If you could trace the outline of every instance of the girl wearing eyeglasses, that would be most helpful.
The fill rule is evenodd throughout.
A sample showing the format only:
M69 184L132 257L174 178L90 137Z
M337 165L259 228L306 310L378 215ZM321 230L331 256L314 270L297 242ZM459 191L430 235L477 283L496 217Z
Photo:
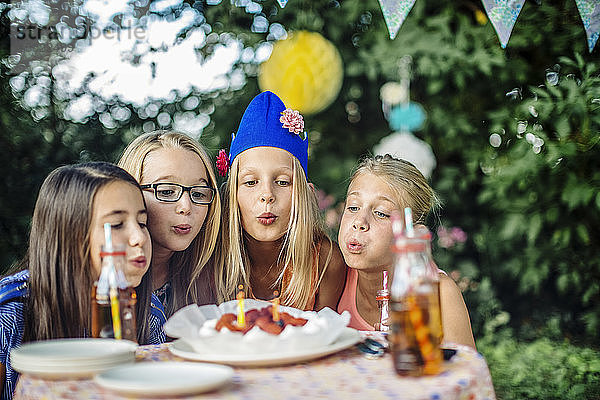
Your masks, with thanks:
M139 136L128 145L118 164L132 174L141 184L148 210L148 226L152 238L153 252L151 269L153 290L163 304L168 318L177 310L188 304L209 304L215 302L215 292L214 277L211 259L220 229L221 209L220 199L216 189L216 177L207 152L197 141L184 134L166 131L156 131Z

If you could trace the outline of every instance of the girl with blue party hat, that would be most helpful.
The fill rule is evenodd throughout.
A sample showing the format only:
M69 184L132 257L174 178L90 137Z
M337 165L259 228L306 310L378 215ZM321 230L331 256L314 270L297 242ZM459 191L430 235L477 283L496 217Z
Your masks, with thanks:
M276 290L280 295L281 304L307 310L336 307L344 285L346 269L338 246L327 237L322 227L315 194L307 179L308 141L302 116L296 111L287 108L275 94L267 91L255 97L245 111L236 134L232 140L229 156L222 149L217 160L218 171L223 175L229 174L224 193L224 221L222 229L222 240L217 267L217 297L220 302L232 299L239 286L243 285L251 298L272 299Z

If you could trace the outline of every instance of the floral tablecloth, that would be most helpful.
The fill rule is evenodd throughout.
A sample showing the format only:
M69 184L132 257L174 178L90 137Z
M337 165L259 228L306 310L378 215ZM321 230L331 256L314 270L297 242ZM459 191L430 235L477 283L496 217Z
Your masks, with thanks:
M232 383L219 390L184 399L261 399L335 398L344 399L352 398L371 399L449 399L472 400L496 399L488 367L483 357L471 348L458 345L448 345L458 350L457 354L444 364L443 372L436 376L415 378L398 377L393 369L391 357L387 352L384 357L375 360L365 358L355 346L321 359L294 365L268 368L236 368ZM14 399L121 399L128 398L101 387L90 380L44 380L23 373L17 384ZM167 350L170 343L157 346L140 346L135 356L139 362L184 361Z

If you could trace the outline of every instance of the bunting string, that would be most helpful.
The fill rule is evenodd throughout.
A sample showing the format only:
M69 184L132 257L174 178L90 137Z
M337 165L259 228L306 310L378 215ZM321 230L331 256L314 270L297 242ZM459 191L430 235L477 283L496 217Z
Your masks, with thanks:
M525 0L481 0L487 15L495 30L499 39L502 49L506 48L516 21L523 7ZM575 0L580 15L586 32L589 52L592 52L600 36L600 0ZM387 26L390 39L394 39L416 1L417 0L379 0L385 22ZM280 6L284 8L289 0L277 0Z

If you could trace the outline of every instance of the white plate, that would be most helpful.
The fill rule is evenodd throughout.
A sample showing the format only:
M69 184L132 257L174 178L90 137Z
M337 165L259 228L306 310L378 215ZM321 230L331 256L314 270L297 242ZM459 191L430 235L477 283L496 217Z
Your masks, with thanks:
M160 397L167 396L191 395L216 389L230 381L234 373L233 369L226 366L210 364L179 362L143 362L132 365L114 368L105 371L95 377L96 384L123 394Z
M191 346L183 339L175 340L168 349L175 355L190 360L224 364L236 366L276 366L311 360L335 353L351 346L357 343L361 340L361 336L357 330L346 327L336 341L329 345L321 347L289 352L281 351L274 353L248 354L216 353L201 353L195 352Z
M48 362L79 361L83 361L103 359L110 359L125 354L135 353L137 346L134 342L123 340L86 338L88 339L58 339L26 343L20 347L12 351L12 357L17 357L23 360L36 360Z
M135 361L135 352L137 345L131 341L108 339L59 339L27 343L20 347L12 350L10 354L12 367L22 373L26 373L49 379L79 378L88 377L112 367Z

